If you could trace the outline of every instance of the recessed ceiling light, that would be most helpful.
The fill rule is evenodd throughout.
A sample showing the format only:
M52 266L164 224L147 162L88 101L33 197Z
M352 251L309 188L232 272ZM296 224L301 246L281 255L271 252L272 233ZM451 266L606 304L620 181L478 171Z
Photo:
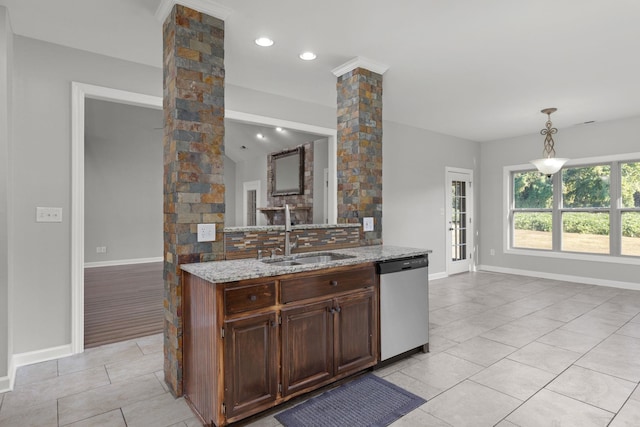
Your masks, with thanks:
M304 52L299 55L300 58L306 61L314 60L317 57L315 53L311 52L307 51L309 52Z
M268 47L273 45L274 43L275 42L271 39L267 37L258 37L260 38L255 39L255 43L260 46L264 47Z
M256 135L258 139L263 139L265 138L263 134L259 133Z
M284 129L280 127L276 127L275 129L277 130L275 131L282 132L284 131Z

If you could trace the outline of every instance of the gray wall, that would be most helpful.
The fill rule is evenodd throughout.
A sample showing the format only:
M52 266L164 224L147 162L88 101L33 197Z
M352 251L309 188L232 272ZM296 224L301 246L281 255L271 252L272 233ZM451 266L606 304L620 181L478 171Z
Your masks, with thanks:
M85 262L95 262L159 257L163 256L163 110L92 99L86 99L85 104ZM96 253L97 246L107 246L107 253Z
M10 219L8 208L11 204L11 198L12 190L10 184L11 177L10 146L12 127L12 119L11 114L12 98L13 36L10 25L8 11L4 6L0 6L0 392L8 386L7 382L2 379L8 375L9 356L12 351L10 343L11 329L11 319L10 312L12 308L10 301L12 295L11 282L12 268L9 262L10 253L9 249L11 228Z
M70 108L71 82L76 81L162 97L162 70L17 36L14 40L14 138L11 159L14 166L12 178L14 196L12 229L17 230L16 238L9 249L13 254L13 267L16 271L13 302L14 352L19 353L59 346L71 343L71 305L70 264L71 233L70 224L71 188L71 125ZM63 223L35 223L35 210L37 206L63 207Z
M445 167L454 167L474 170L474 182L478 182L480 147L478 143L392 122L383 121L383 241L385 245L393 245L432 249L433 253L430 257L429 274L446 273L445 247L446 243L446 227L444 214L446 200ZM479 215L478 203L480 199L479 186L475 184L474 189L475 212L476 220Z
M524 270L548 274L558 274L622 282L640 283L640 266L605 262L587 261L509 254L503 252L503 241L506 230L503 224L505 194L503 190L503 166L526 164L530 160L540 157L543 146L543 137L538 134L485 143L481 147L481 182L482 188L480 262L483 266ZM555 139L557 156L574 159L640 152L640 116L624 120L596 123L565 128L560 127ZM554 119L554 125L560 126L561 122ZM490 249L495 249L495 256L490 255ZM545 123L541 115L540 125Z
M14 257L9 268L17 272L13 286L15 290L12 300L14 344L12 353L21 353L60 346L71 343L71 280L70 265L71 233L70 222L71 192L71 125L70 108L71 82L74 81L162 97L162 70L22 37L15 36L13 124L14 132L10 162L14 165L9 190L14 192L14 202L9 213L10 223L0 230L0 235L10 229L16 230L16 238L6 250ZM225 87L226 93L225 102L228 109L301 122L324 127L335 127L335 108L325 107L229 85ZM35 210L37 206L63 207L63 223L35 223ZM7 339L0 336L0 353L5 354L9 348ZM2 257L2 263L9 259L7 255ZM266 160L263 165L266 174Z

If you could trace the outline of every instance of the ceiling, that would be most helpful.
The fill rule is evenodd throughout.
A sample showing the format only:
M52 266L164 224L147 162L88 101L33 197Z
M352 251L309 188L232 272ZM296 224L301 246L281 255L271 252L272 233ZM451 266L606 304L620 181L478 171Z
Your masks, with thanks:
M273 126L246 123L233 120L225 119L225 155L236 163L246 161L251 158L260 157L266 159L267 155L310 142L321 139L326 139L326 136L286 129L279 131ZM257 136L258 133L264 136L261 140Z
M539 111L547 106L560 109L551 118L559 129L593 120L604 121L640 115L640 24L640 2L636 0L395 0L287 0L269 1L247 0L215 0L232 11L225 23L225 64L227 83L333 107L336 102L335 78L331 70L358 56L390 66L384 77L384 119L476 141L488 141L538 132L546 119ZM162 62L161 24L153 17L161 0L0 0L0 5L7 5L16 34L159 67ZM252 42L259 35L267 35L276 41L274 46L262 49ZM313 50L319 57L307 63L297 57L304 50Z

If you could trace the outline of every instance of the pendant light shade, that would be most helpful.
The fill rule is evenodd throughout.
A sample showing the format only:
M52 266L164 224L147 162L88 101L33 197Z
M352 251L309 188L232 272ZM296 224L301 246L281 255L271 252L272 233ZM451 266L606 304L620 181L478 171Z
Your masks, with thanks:
M530 162L542 173L548 176L552 175L559 171L569 159L565 158L556 158L555 153L553 135L557 133L557 128L554 128L551 121L550 116L553 112L557 111L557 108L547 108L540 111L544 114L547 114L548 118L545 125L545 128L540 131L541 135L545 136L543 154L543 158L534 160Z

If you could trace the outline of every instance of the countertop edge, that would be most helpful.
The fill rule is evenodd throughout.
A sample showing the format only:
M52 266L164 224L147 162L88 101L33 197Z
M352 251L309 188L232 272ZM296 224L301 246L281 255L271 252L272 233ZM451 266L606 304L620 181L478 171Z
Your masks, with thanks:
M427 255L433 252L429 249L378 245L344 249L329 250L319 251L324 253L328 252L354 256L352 258L342 259L320 264L306 264L291 266L273 266L256 259L244 259L186 264L179 265L182 270L212 283L226 283L265 277L273 277L288 274L325 269L336 267L383 261L398 258Z

